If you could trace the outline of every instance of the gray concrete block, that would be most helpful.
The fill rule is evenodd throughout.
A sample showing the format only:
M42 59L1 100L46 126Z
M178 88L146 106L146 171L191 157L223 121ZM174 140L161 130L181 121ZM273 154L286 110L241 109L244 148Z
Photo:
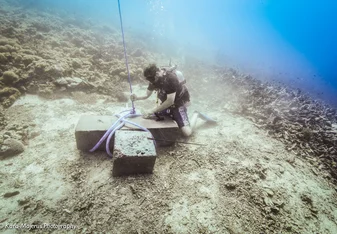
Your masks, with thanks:
M113 157L113 176L121 176L137 174L152 173L157 155L155 146L153 141L148 139L152 136L148 132L142 131L118 130L115 134L115 143Z
M91 116L87 115L85 116L81 116L77 125L75 129L75 134L77 149L84 151L88 151L93 148L96 144L110 127L117 119L117 117L111 116ZM106 142L105 140L97 150L105 150ZM112 137L110 144L110 150L113 151L113 143L114 139Z
M85 115L81 116L75 130L75 135L77 147L78 150L88 151L95 146L95 145L105 133L117 119L117 117L111 116L103 116ZM176 140L179 133L179 129L176 123L172 120L169 117L162 121L157 121L149 119L144 119L141 117L134 118L129 118L127 119L140 125L148 129L158 141L156 142L157 146L168 146L174 144L175 140ZM129 124L127 124L121 129L126 130L139 130L138 128ZM102 145L97 150L105 150L105 146L106 142L104 141ZM110 146L110 150L113 151L113 143L114 139L111 139Z

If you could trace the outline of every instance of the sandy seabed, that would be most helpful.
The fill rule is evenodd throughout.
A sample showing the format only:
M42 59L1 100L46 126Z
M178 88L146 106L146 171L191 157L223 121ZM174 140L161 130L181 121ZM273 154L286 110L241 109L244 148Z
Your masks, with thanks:
M319 176L312 165L286 150L282 143L272 138L245 118L222 111L209 110L208 114L219 119L217 126L208 126L200 120L196 132L189 142L203 142L205 146L177 144L173 147L158 148L158 156L153 174L118 178L112 177L112 160L103 152L89 153L77 151L74 133L75 125L82 114L92 114L111 115L125 109L125 104L106 103L103 96L93 94L89 99L91 103L87 103L82 99L63 98L54 100L45 100L33 95L24 96L6 111L6 116L12 120L8 125L20 125L25 122L29 127L30 136L24 152L17 156L0 161L1 190L4 194L18 192L18 194L1 200L0 208L3 226L25 223L34 225L53 224L66 224L76 226L75 232L86 232L99 231L115 233L314 233L335 233L337 229L336 190L324 179ZM9 233L17 233L18 229L2 229ZM54 231L47 229L36 229L37 232ZM92 104L92 97L98 102Z

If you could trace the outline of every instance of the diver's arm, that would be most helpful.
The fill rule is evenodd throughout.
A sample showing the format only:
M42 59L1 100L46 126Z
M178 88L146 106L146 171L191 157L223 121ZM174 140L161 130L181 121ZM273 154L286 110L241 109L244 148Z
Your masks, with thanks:
M167 98L163 103L152 110L151 113L156 113L164 110L168 108L174 104L175 96L176 96L176 92L169 94L167 94Z
M135 94L132 94L131 99L133 98L134 101L139 100L144 100L148 98L152 95L153 91L147 89L146 95L144 96L137 97Z

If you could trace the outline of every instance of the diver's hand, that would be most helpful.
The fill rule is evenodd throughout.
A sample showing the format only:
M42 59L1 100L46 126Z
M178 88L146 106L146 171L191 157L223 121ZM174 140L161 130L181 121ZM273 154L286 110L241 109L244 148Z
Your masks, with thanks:
M137 98L136 94L131 94L130 96L130 100L133 101L137 101L138 100L138 96Z
M153 116L153 112L144 110L145 109L141 109L141 113L143 118L146 119L148 119L152 117Z

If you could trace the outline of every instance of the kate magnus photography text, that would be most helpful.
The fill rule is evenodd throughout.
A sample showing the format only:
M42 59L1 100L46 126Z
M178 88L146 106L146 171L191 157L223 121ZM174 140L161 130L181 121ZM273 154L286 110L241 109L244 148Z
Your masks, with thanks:
M0 229L4 230L9 229L23 229L27 230L40 229L47 229L72 230L77 229L77 226L70 224L51 224L47 223L39 224L29 224L26 223L22 224L5 224L0 227Z

